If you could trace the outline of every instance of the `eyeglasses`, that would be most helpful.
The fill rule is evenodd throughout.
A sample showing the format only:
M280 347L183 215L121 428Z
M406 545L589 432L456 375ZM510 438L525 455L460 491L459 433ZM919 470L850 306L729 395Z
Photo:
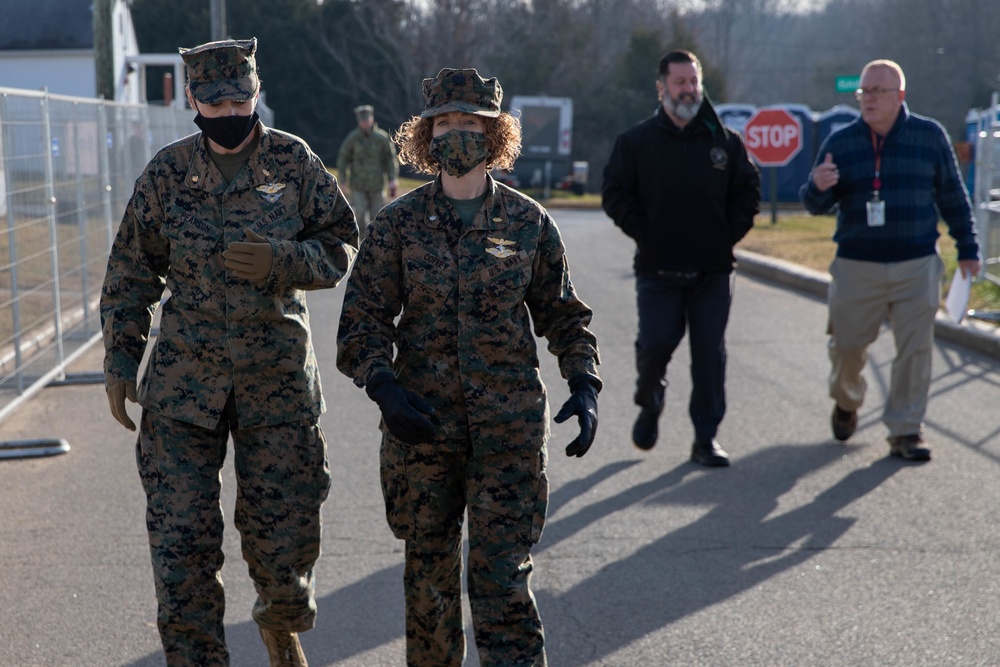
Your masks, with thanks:
M899 91L899 88L889 88L875 87L873 88L859 88L855 90L854 95L856 99L860 101L865 95L879 97L886 93Z

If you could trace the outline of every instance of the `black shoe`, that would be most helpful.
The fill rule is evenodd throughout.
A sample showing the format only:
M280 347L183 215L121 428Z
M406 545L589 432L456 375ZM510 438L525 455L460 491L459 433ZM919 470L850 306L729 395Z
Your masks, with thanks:
M721 447L715 439L707 442L700 442L696 440L692 445L691 458L692 461L708 467L726 467L730 465L729 456Z
M857 426L857 411L845 411L835 404L834 409L831 415L831 424L833 433L835 438L840 441L847 441L854 433Z
M923 437L918 433L905 435L889 437L888 441L890 445L890 455L900 457L906 460L917 461L926 461L931 459L931 450L923 445L924 443Z
M659 411L648 408L643 408L640 413L633 427L632 434L633 443L638 448L642 450L650 450L655 446L658 436L658 425Z

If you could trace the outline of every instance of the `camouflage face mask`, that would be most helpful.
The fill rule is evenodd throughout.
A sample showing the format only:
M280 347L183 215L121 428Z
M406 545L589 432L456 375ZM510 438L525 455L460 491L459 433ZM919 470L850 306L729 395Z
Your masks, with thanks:
M489 152L486 146L486 137L484 133L460 130L450 130L430 141L429 153L444 171L450 175L456 177L464 176L489 157Z

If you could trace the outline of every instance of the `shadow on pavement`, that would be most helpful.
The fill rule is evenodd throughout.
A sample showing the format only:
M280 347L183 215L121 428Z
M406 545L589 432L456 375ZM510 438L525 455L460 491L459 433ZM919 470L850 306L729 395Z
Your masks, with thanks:
M319 611L316 628L301 635L301 640L310 664L321 665L341 664L360 654L404 637L403 608L400 592L403 568L399 565L383 569L355 583L337 590L317 600ZM255 621L226 625L226 640L231 652L231 664L242 667L267 665L267 659ZM162 651L146 657L122 667L161 667L165 664ZM388 607L393 613L385 614Z
M561 595L536 590L544 618L567 617L574 620L546 625L552 667L581 665L597 661L678 620L722 602L796 566L829 548L855 523L854 519L836 516L837 512L875 489L901 468L899 462L886 458L851 472L801 507L773 516L781 496L791 490L798 480L838 460L848 451L843 446L826 444L774 446L737 461L733 468L698 475L686 483L684 477L701 469L688 462L650 482L639 485L553 524L546 546L570 536L574 532L636 502L652 505L713 505L701 518L642 547L626 558L609 564Z
M633 505L713 506L700 519L642 546L626 558L609 564L560 595L536 589L545 624L551 666L577 666L601 659L670 624L741 593L829 549L856 522L836 513L869 493L903 467L897 460L885 458L849 473L806 504L774 516L780 500L801 479L840 459L850 450L839 444L776 445L740 459L728 470L708 471L687 462L652 480L634 486L548 525L536 554ZM384 569L319 599L318 627L301 636L309 661L319 665L335 665L404 636L402 604L399 594L402 564ZM233 665L266 664L255 623L247 622L227 627L227 643L231 646ZM589 476L567 484L553 494L552 504L556 509L606 479L642 462L636 459L607 465ZM126 667L152 667L164 664L160 654L131 663ZM399 609L387 616L385 609Z

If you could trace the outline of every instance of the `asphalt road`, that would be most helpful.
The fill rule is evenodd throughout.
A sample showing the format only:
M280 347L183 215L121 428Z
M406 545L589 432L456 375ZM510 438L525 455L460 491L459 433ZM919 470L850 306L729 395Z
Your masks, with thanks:
M667 405L658 446L647 454L630 445L635 317L630 242L598 211L554 211L564 235L578 292L595 310L605 384L597 442L585 459L566 459L561 450L576 434L570 424L554 425L550 464L552 491L548 523L535 555L534 588L543 614L550 666L923 666L1000 664L1000 569L997 526L1000 513L1000 377L995 360L949 343L937 344L927 429L935 460L921 465L890 459L880 415L891 366L892 338L886 331L870 352L869 399L861 411L859 431L846 447L830 437L824 303L815 297L739 275L729 329L729 412L718 437L734 459L730 469L705 470L687 461L692 430L685 410L690 387L686 344L671 363ZM0 666L151 667L161 664L140 486L134 463L134 437L111 419L101 385L48 387L0 425L0 440L55 437L67 439L72 450L56 457L0 461ZM323 417L335 479L325 510L324 544L317 570L319 616L317 628L302 637L311 666L403 666L402 547L385 526L377 473L377 408L335 369L335 332L343 289L310 295L313 329L330 412ZM231 522L234 488L231 466L224 471L224 507L229 521L226 544L227 635L235 667L256 667L268 664L250 614L254 594ZM543 372L556 410L568 392L543 347ZM101 350L94 350L76 362L73 373L101 371ZM471 640L467 665L479 665Z

